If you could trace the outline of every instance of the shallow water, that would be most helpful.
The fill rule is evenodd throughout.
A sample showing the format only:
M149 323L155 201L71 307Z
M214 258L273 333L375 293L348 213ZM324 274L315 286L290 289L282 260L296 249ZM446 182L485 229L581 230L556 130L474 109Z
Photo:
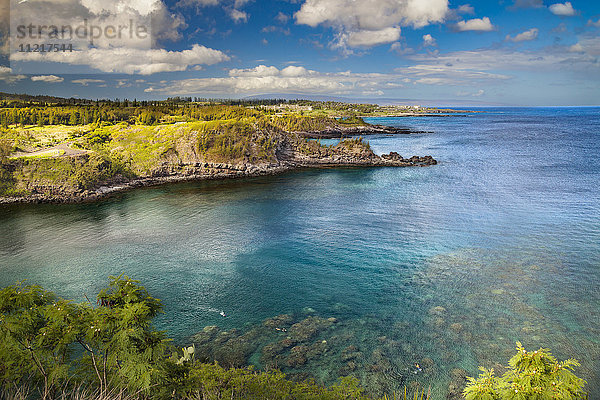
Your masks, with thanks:
M592 398L600 397L600 117L600 108L488 109L486 113L455 117L373 119L377 123L402 126L434 133L405 136L377 136L367 138L375 152L398 151L402 156L433 155L441 164L426 168L335 169L299 171L275 177L175 185L136 190L94 204L23 206L0 209L0 286L26 278L79 302L92 297L111 275L125 273L139 280L164 302L166 312L156 322L180 343L210 324L229 332L205 340L203 349L216 358L232 356L215 353L215 341L240 351L235 356L262 366L274 365L300 377L312 376L329 384L340 375L355 375L373 393L397 390L404 384L432 385L435 398L444 398L450 381L462 376L457 368L476 375L478 365L506 364L518 339L527 347L550 347L559 358L574 357L583 362L578 374L588 380ZM265 326L263 320L282 314L292 315L284 323ZM290 336L296 341L291 347L272 346Z

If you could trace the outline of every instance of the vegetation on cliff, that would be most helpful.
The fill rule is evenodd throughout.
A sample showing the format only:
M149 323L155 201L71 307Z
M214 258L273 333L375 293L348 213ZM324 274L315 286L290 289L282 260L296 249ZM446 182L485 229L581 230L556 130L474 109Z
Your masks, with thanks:
M110 278L110 284L98 293L95 305L89 302L79 303L63 299L37 285L16 284L0 290L0 399L26 398L39 392L43 400L64 397L110 399L115 392L122 399L231 399L371 399L352 377L343 377L332 387L325 387L313 381L293 381L277 370L257 371L248 367L225 368L203 353L202 345L175 349L165 331L158 331L151 322L162 310L162 303L136 281L124 276ZM501 377L495 377L492 370L484 370L478 379L471 378L464 392L467 400L568 399L585 399L584 381L573 374L573 369L580 364L573 360L558 362L546 348L528 352L517 342L517 353L509 362L508 371ZM429 393L419 389L411 393L394 394L383 399L429 398ZM271 324L278 322L274 319L264 322ZM294 326L300 335L299 325Z
M278 152L297 152L308 157L328 157L334 154L359 154L370 149L363 141L353 141L330 148L305 138L297 132L321 131L365 125L362 119L352 116L337 120L328 116L307 116L298 111L282 113L264 106L246 106L196 102L182 102L177 99L163 102L111 101L83 101L77 105L68 102L49 102L33 97L23 101L12 99L0 102L0 139L2 146L0 157L0 196L19 196L35 194L67 196L101 186L138 178L179 174L185 166L212 163L264 165L279 162Z
M464 392L466 400L518 400L522 399L535 400L550 400L554 399L569 400L582 400L587 399L587 395L583 390L586 383L583 379L577 377L573 372L575 367L581 366L576 360L572 359L560 362L553 356L548 349L541 348L535 351L526 351L521 343L517 342L517 354L510 359L507 373L499 377L495 377L493 369L480 368L482 372L477 379L469 377L469 383Z
M0 290L0 385L4 390L0 395L8 398L13 390L29 386L32 392L38 388L42 399L52 399L84 387L90 392L104 394L126 391L132 396L151 399L186 398L221 399L367 399L353 378L343 378L333 387L324 387L312 381L292 382L279 371L257 372L250 368L227 369L215 364L197 362L193 348L184 348L182 352L172 346L165 332L156 330L151 321L163 309L160 300L154 298L139 283L125 276L111 277L109 285L98 293L96 306L89 303L76 303L61 298L37 285L17 284Z

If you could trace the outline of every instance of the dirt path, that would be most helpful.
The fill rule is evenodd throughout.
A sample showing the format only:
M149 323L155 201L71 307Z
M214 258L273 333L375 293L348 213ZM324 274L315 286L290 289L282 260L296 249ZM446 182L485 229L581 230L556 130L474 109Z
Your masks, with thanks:
M70 147L70 143L66 142L53 147L48 148L39 150L34 152L19 152L12 155L11 158L30 157L40 156L53 151L57 151L63 154L53 156L49 156L49 158L56 158L77 156L91 153L91 150L75 149Z

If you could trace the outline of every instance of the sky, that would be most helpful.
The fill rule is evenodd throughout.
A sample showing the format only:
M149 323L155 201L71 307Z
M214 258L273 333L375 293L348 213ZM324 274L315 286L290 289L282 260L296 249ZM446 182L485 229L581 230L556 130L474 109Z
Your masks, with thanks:
M212 98L240 98L259 95L336 98L371 102L443 105L574 106L600 105L600 3L594 0L553 1L537 0L451 1L443 0L22 0L0 0L0 92L46 94L64 97L97 98L161 99L177 96ZM42 53L24 50L39 43L45 43L55 50ZM76 29L83 26L89 30L78 35Z

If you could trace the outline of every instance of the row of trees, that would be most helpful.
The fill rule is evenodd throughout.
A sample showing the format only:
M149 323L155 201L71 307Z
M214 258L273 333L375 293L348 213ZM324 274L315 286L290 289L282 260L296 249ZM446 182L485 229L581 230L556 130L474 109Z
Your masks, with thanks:
M125 122L152 125L161 121L179 117L188 120L209 121L227 119L238 119L259 116L261 112L244 107L217 105L202 106L195 104L184 107L173 107L164 105L158 106L141 106L119 107L115 105L104 105L98 106L60 106L42 107L38 106L14 108L0 108L0 126L6 128L12 125L69 125L73 126L99 122L108 122L112 123Z

